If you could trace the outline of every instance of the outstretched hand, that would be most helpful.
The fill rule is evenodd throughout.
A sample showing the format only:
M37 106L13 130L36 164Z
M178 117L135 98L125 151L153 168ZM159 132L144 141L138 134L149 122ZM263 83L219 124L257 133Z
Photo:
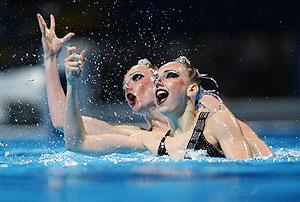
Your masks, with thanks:
M63 44L72 38L75 34L71 32L66 35L62 38L58 38L56 35L55 30L55 19L53 15L50 15L50 28L48 28L41 14L38 13L37 16L37 20L38 18L39 25L42 35L42 41L44 53L44 56L45 58L53 56L58 56Z
M86 58L86 51L84 50L79 54L74 53L73 51L77 50L78 52L79 48L72 46L74 47L68 47L67 52L67 57L64 61L65 69L66 67L66 75L68 84L72 85L76 84L78 80L82 74L83 70L83 66L85 62Z

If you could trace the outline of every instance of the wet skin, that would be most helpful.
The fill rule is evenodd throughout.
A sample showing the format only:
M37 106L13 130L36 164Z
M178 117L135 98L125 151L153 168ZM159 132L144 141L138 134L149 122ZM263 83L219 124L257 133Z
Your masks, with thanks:
M165 143L168 153L176 158L181 158L178 151L186 148L186 144L190 138L197 120L200 112L208 111L204 108L197 110L195 108L195 99L199 89L198 83L192 82L188 74L189 70L184 64L177 62L169 62L161 67L158 71L158 76L155 82L156 89L155 92L157 109L168 118L171 129L171 133L173 133ZM222 150L227 158L234 159L247 159L252 157L251 150L243 135L237 120L235 118L228 110L220 109L220 110L210 113L205 123L203 134L206 140L218 150ZM181 142L185 142L185 144L180 144ZM171 145L168 150L168 144Z
M188 85L190 85L189 79L188 72L186 68L183 64L176 62L169 62L161 67L158 72L158 76L155 81L156 87L155 93L156 97L156 103L158 111L163 114L169 117L177 117L184 112L184 108L185 104L196 97L192 96L189 99L187 95L188 89ZM238 122L244 136L251 147L252 151L255 156L269 156L273 154L272 150L265 144L247 124L237 119ZM231 113L224 103L223 103L215 97L211 95L205 95L201 98L201 102L210 112L215 112L219 110L223 110L228 111L231 115Z
M124 78L123 87L123 89L125 93L125 98L129 105L132 109L133 111L138 113L143 114L144 110L146 107L151 108L155 107L154 100L154 96L153 91L154 87L153 82L154 82L152 70L146 65L136 65L131 68L127 73Z
M174 62L170 62L160 68L158 72L158 77L155 81L156 88L155 90L156 100L156 104L159 111L161 113L168 116L175 116L183 113L184 107L188 100L186 93L188 89L189 81L187 72L185 68L180 63Z

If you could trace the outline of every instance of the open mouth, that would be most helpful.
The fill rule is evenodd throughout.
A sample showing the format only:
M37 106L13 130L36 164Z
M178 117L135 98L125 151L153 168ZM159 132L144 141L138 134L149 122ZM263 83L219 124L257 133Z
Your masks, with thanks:
M136 102L136 96L134 94L130 93L128 93L126 97L127 97L128 103L129 101L130 106L134 106Z
M159 105L166 101L167 98L169 94L168 91L167 91L163 89L158 89L155 94L156 94L156 100L158 105Z

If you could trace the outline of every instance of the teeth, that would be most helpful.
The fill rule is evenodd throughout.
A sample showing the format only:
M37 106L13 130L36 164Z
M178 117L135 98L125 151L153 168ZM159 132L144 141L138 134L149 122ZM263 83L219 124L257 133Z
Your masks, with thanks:
M160 91L158 91L157 95L160 95L165 93L166 92Z
M158 90L156 93L156 97L160 100L167 98L169 94L166 90Z

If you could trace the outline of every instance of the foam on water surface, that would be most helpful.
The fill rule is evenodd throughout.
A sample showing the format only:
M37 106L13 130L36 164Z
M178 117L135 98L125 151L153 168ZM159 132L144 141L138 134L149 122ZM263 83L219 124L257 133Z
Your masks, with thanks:
M60 201L65 200L80 201L93 200L106 201L117 200L134 201L143 199L145 201L199 201L199 193L203 201L242 201L262 201L267 197L272 201L297 201L300 195L297 187L300 187L300 147L297 136L276 136L265 139L268 144L272 146L275 155L267 158L255 158L250 160L236 161L223 158L212 158L196 153L193 160L174 160L167 156L159 157L148 152L124 154L115 153L101 156L90 156L66 151L63 144L51 141L37 142L32 141L26 142L1 141L0 149L0 195L5 195L7 200L38 201Z

